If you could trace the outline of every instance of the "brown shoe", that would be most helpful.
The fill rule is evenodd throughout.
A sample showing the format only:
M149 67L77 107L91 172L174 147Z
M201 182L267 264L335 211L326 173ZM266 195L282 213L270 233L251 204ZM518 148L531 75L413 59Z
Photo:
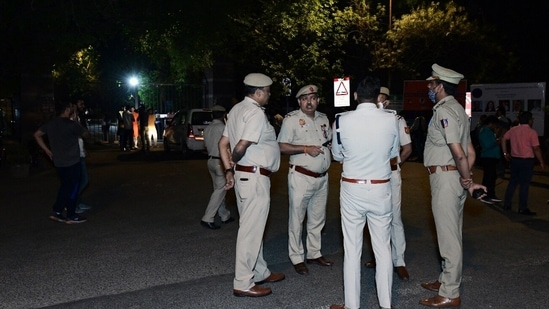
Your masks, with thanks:
M271 288L267 287L261 287L256 285L254 286L248 290L240 290L234 289L233 292L234 295L240 297L246 297L244 296L251 297L260 297L268 295L272 293L272 292Z
M295 271L299 274L301 275L305 275L309 274L309 271L305 263L301 262L302 263L295 264L294 267Z
M285 275L282 273L277 273L271 272L271 274L265 279L256 283L256 284L271 283L272 283L284 280L285 279Z
M421 286L426 289L434 292L438 292L441 285L441 283L437 280L433 282L431 282L421 283Z
M445 308L460 307L461 301L459 296L456 298L448 298L438 295L433 297L425 299L420 300L420 304L430 307L439 308Z
M398 277L402 280L409 280L409 275L405 266L398 266L394 268L397 273Z
M367 268L375 268L376 266L376 261L374 260L373 260L366 262L365 265Z
M307 263L310 264L314 263L323 266L331 266L333 265L333 261L329 261L325 259L325 258L321 256L321 257L314 259L307 259Z

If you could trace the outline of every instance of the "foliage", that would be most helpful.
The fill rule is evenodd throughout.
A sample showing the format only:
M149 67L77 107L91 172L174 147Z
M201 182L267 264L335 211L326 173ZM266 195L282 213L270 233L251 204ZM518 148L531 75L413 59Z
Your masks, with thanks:
M233 21L239 25L242 43L238 47L241 55L240 65L261 70L272 77L274 81L281 85L280 81L284 78L290 78L295 90L303 85L311 83L322 85L333 78L344 74L342 62L345 52L343 48L347 42L351 24L349 22L352 17L349 11L339 11L337 1L331 0L324 1L316 0L308 0L296 2L276 1L263 1L258 2L259 9L255 10L244 16L233 16ZM286 93L288 89L279 89L278 93ZM254 60L258 63L249 63Z
M99 56L92 46L88 46L87 48L75 52L68 60L68 61L57 66L54 66L53 75L55 82L69 84L71 85L70 92L71 95L86 95L95 88L98 88L99 77L99 73L97 66Z

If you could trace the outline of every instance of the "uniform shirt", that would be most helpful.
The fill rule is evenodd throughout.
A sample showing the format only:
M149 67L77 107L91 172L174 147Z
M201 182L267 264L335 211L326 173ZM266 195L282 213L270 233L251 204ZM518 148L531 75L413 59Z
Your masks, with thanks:
M320 146L332 138L332 131L327 116L323 113L315 111L314 119L312 119L299 109L291 112L287 114L282 123L278 138L278 143L285 143L297 145L313 145ZM322 173L326 171L330 166L331 158L330 149L327 147L323 147L323 152L315 157L302 153L290 155L290 159L289 163L293 165L301 166L313 172Z
M528 124L520 124L520 125L513 127L508 131L504 135L504 140L510 140L511 152L511 157L524 158L535 158L533 147L539 146L539 139L536 131L531 128Z
M447 96L438 102L433 108L433 114L428 127L428 135L425 143L424 158L424 166L431 166L456 165L448 144L456 143L460 143L466 156L468 151L468 145L470 142L470 126L468 117L463 108L453 96Z
M247 149L245 154L237 164L245 166L257 166L262 167L273 172L277 171L280 165L280 149L276 137L275 130L269 122L263 108L259 104L249 97L245 97L244 100L234 106L229 113L226 126L222 135L229 137L231 152L240 140L244 140L253 142Z
M480 129L479 136L479 140L481 148L481 153L480 158L493 158L497 159L501 158L501 146L497 141L495 132L486 125L485 125Z
M408 145L412 142L411 140L410 131L408 126L405 120L402 116L396 114L396 112L392 110L386 109L384 109L385 111L390 113L395 114L398 124L399 138L400 146ZM396 162L400 163L401 162L400 153L400 151Z
M390 159L399 155L399 136L398 127L395 116L377 108L375 104L363 103L358 105L356 110L339 115L339 129L333 129L332 150L332 154L335 160L339 161L343 161L343 169L342 176L347 178L358 179L380 180L387 179L391 177ZM340 133L341 146L338 142L337 132Z
M39 130L45 133L48 137L50 148L53 154L53 162L56 167L68 167L80 162L80 149L78 139L84 132L85 130L82 126L75 121L62 117L56 117L42 125Z
M219 119L213 119L212 123L205 128L204 133L204 140L209 156L220 157L218 143L223 133L225 126L224 122Z

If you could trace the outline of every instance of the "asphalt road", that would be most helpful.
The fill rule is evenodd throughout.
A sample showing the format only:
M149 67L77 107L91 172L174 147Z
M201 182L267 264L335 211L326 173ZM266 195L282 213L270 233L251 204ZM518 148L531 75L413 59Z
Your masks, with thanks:
M83 196L84 202L94 207L88 214L89 221L79 225L67 225L47 220L59 185L55 172L45 161L27 178L11 178L2 170L0 179L0 308L266 308L327 308L334 303L343 303L342 240L339 211L339 185L340 165L334 162L330 170L330 191L326 225L323 237L323 255L335 261L335 265L328 268L312 265L308 277L295 274L287 255L287 190L286 183L287 157L283 157L280 171L272 177L272 201L269 222L265 233L264 254L271 270L286 273L285 281L272 284L273 294L262 298L240 298L232 295L237 221L223 226L218 230L208 230L199 224L211 190L211 183L203 155L184 160L177 155L164 153L160 148L147 155L138 152L121 153L114 146L89 146L88 164L90 183ZM504 212L496 206L487 206L470 198L466 203L463 228L464 244L464 265L462 291L462 308L549 308L549 205L549 176L537 171L530 192L530 208L539 214L533 218L516 214L516 202L513 212ZM438 278L439 266L434 227L430 206L428 176L421 164L410 162L403 166L403 213L407 242L406 262L411 276L410 281L400 281L395 273L393 289L393 307L398 308L425 308L417 303L420 299L434 294L420 287L420 283ZM362 268L362 308L378 308L374 282L374 269ZM228 194L228 208L237 216L234 193ZM497 188L498 197L502 197L508 181L500 178ZM369 247L366 243L362 260L370 260ZM483 172L475 170L474 179L480 181Z

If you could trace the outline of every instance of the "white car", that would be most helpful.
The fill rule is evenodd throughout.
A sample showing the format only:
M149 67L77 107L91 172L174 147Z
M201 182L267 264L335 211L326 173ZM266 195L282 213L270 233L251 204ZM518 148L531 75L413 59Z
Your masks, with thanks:
M163 135L164 139L164 150L167 151L175 150L180 151L186 154L190 151L205 151L206 149L204 142L204 129L213 121L211 109L191 109L187 111L180 111L176 112L164 131Z

